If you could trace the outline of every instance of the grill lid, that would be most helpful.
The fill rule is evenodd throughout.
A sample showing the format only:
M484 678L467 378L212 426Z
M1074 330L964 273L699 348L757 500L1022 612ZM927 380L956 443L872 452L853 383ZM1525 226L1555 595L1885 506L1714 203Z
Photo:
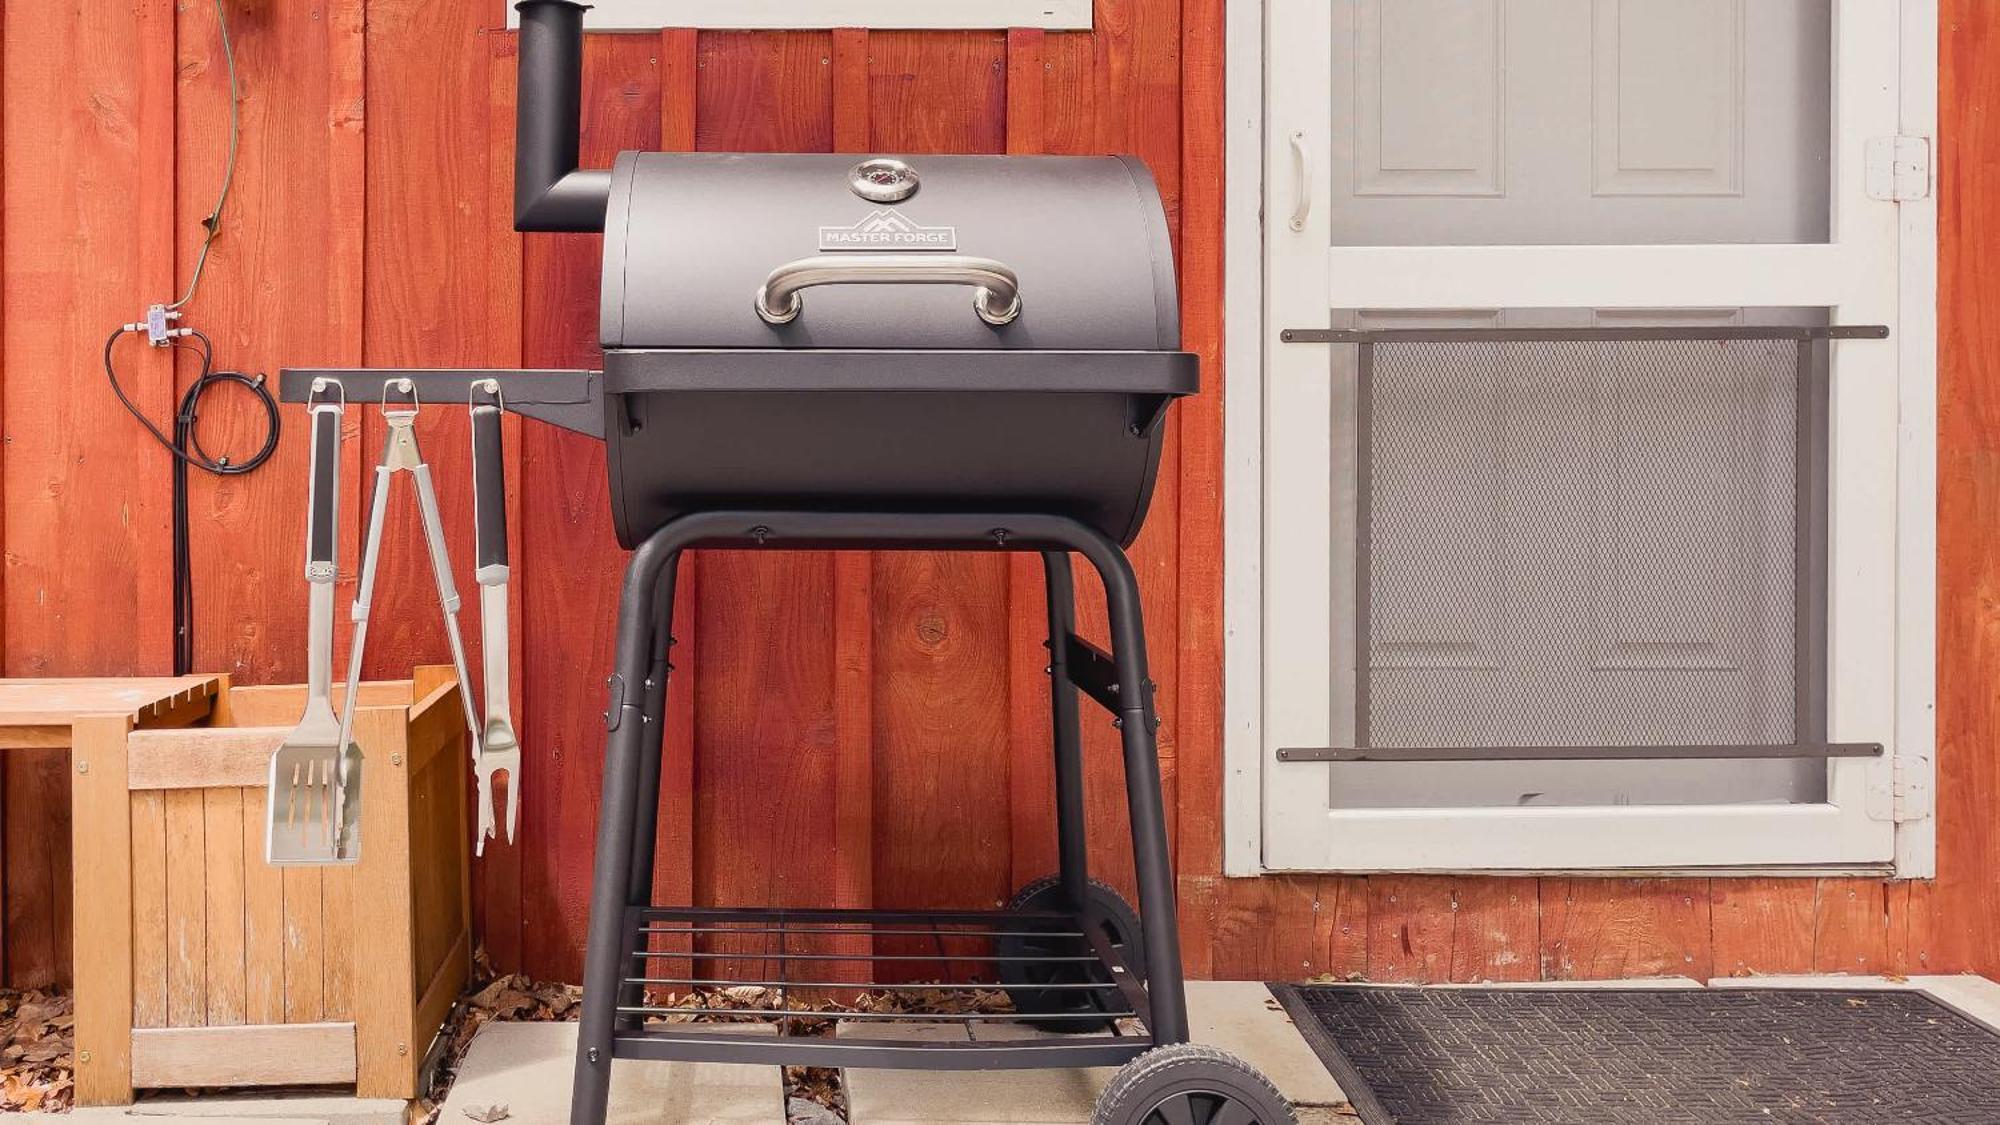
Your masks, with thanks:
M1127 157L767 155L624 153L615 164L607 213L601 335L605 348L827 348L1176 350L1180 335L1171 252L1160 196L1142 163Z

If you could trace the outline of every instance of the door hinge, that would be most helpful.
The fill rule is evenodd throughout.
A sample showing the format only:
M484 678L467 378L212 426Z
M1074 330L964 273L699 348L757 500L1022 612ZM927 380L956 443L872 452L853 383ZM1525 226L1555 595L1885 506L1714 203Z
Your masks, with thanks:
M1930 138L1920 136L1897 135L1869 139L1865 144L1866 189L1870 199L1885 201L1912 201L1928 198L1931 194L1932 163Z
M1893 779L1893 822L1906 823L1928 819L1932 815L1934 807L1934 772L1933 763L1928 754L1920 757L1900 752L1892 759Z

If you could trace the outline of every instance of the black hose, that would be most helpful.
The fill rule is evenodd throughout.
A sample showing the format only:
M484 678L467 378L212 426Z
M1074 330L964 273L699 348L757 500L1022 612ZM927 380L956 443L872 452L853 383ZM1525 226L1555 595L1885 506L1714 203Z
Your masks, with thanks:
M199 330L190 330L186 338L198 341L199 347L176 340L174 348L192 353L199 359L200 372L181 398L171 439L129 399L118 380L113 353L120 338L136 329L120 327L106 339L103 356L106 376L118 401L174 459L173 493L174 675L190 674L195 656L188 471L192 467L216 476L246 475L262 466L274 455L280 440L281 424L278 404L264 375L213 369L213 342ZM266 436L256 452L242 461L212 456L203 448L196 433L201 403L208 391L224 383L245 388L262 406Z

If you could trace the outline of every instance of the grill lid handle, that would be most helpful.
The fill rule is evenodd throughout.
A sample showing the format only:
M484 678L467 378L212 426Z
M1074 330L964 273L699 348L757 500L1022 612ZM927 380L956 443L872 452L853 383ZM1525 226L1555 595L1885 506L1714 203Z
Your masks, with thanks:
M802 290L815 286L853 284L945 284L974 286L973 308L982 321L999 328L1014 321L1021 312L1018 278L1012 269L995 259L906 253L845 253L838 256L820 256L797 259L775 268L755 296L756 313L768 324L781 325L795 320L802 310Z

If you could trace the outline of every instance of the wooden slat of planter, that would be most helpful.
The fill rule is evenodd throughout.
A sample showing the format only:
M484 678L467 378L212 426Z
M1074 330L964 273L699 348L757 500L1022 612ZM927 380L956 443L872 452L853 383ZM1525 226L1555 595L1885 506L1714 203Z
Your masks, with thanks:
M246 1022L246 986L244 968L245 861L243 824L245 808L244 793L239 787L201 789L204 816L205 898L205 972L206 1024L212 1026L240 1025Z
M282 869L284 934L284 1023L320 1022L323 1018L323 949L321 943L323 919L321 870L293 867Z
M262 786L243 790L245 815L243 825L245 867L244 894L244 960L246 1020L252 1024L281 1023L285 1017L284 881L282 871L265 863L265 823L268 795Z
M409 1043L415 994L411 921L411 890L406 880L410 862L408 731L404 714L393 710L363 710L356 717L355 736L375 765L363 771L363 800L370 822L355 875L354 931L369 936L370 971L357 981L354 1009L367 1015L354 1040L355 1076L359 1097L412 1097L414 1068L424 1045Z
M270 726L133 732L130 749L129 784L134 791L201 789L221 786L262 789L267 783L270 758L290 733L292 726Z
M167 977L168 1025L172 1027L201 1026L207 1022L205 941L207 861L204 848L205 832L203 794L201 790L179 790L164 794L166 835L167 911ZM79 958L79 964L94 964Z
M75 960L91 970L77 975L75 998L78 1105L119 1104L130 1100L130 1029L133 1012L132 882L131 877L131 807L125 776L126 741L131 725L127 716L81 718L75 726L72 804L73 854L76 872L85 873L76 882Z
M271 686L234 688L228 697L232 725L240 727L273 726L289 730L298 723L303 710L305 691L301 685L275 685ZM359 707L408 706L413 700L411 681L366 681L361 687ZM344 684L334 684L331 694L332 705L337 711L342 707L345 696Z
M271 1085L330 1085L354 1082L356 1073L356 1026L348 1021L318 1023L134 1030L130 1037L132 1083L139 1088L260 1086Z
M132 902L133 1027L165 1027L168 1023L167 984L167 884L165 806L163 793L131 793L130 840Z

